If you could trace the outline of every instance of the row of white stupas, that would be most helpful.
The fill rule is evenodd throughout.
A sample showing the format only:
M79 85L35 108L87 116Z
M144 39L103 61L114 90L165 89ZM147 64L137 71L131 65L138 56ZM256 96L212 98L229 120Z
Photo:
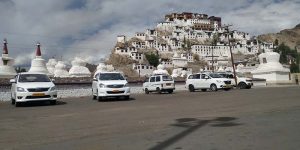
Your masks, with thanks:
M49 62L46 64L45 60L42 58L41 47L39 42L37 45L36 54L35 58L31 61L31 66L28 72L39 73L44 73L50 76L59 77L89 77L91 76L91 72L89 70L86 66L86 61L82 59L77 57L71 62L72 66L68 72L66 66L63 61L58 61L58 62L54 59L49 59ZM7 41L8 40L4 39L3 48L3 53L1 58L0 56L0 78L9 78L13 77L17 74L13 65L14 65L14 59L8 56L8 52Z

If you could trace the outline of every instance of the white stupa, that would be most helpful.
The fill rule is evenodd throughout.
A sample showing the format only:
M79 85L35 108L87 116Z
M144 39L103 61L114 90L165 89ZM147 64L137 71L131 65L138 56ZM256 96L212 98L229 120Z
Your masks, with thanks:
M169 75L168 71L166 69L165 71L165 66L161 64L160 64L157 66L157 70L155 70L154 69L153 74L165 74Z
M289 75L290 71L288 68L284 68L279 62L280 54L279 54L275 52L265 52L267 53L263 53L258 56L259 58L260 63L257 69L253 70L251 73L253 74L253 78L261 78L266 79L267 82L285 82L289 80Z
M113 66L111 65L106 65L103 63L99 63L99 65L98 65L95 73L93 74L95 75L100 72L111 72L115 70Z
M1 58L0 56L0 78L10 78L16 75L16 72L13 66L14 60L14 59L8 56L7 40L5 38L4 40L3 53Z
M54 74L56 63L57 65L57 61L56 60L52 58L53 59L49 59L48 62L47 64L46 62L46 66L50 74Z
M73 77L89 77L91 76L91 72L89 70L86 66L86 61L78 57L74 57L76 58L71 62L72 66L70 70L69 71L70 76Z
M44 73L48 75L51 75L48 70L46 66L46 63L44 59L43 59L41 54L40 43L37 43L36 56L31 62L31 67L28 72Z
M64 62L62 61L58 61L56 65L55 66L54 73L54 77L56 77L65 78L70 76L68 70L67 72L67 68Z

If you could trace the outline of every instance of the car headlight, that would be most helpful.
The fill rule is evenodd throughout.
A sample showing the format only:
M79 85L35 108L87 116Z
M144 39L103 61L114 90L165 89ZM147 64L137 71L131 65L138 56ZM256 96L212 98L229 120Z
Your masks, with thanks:
M100 89L101 88L105 88L105 85L101 83L102 84L99 84Z
M127 82L125 85L124 83L124 87L129 87Z
M21 87L17 87L17 91L20 92L25 92L25 89Z
M54 86L52 87L51 87L50 91L55 91L56 89L56 87Z
M223 82L219 80L215 80L219 83L221 83Z

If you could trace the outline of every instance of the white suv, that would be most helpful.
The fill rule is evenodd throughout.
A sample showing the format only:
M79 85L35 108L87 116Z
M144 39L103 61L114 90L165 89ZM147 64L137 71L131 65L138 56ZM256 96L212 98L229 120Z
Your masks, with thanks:
M31 101L50 101L50 104L56 104L57 96L57 91L53 82L49 78L46 74L38 73L21 73L15 76L15 78L10 80L11 84L12 84L11 89L11 96L12 104L14 104L17 108L21 103Z
M235 82L234 75L232 73L228 73L224 72L226 73L217 73L224 77L230 79L233 86L236 86L237 85L238 88L243 89L250 89L253 85L252 79L250 78L245 77L244 75L240 73L236 73L237 83L238 84L235 84Z
M121 73L117 72L97 72L94 76L92 84L92 89L93 99L98 99L98 101L102 101L101 100L107 97L122 97L127 100L129 100L130 96L130 87L128 87L128 83Z
M143 83L143 89L147 95L148 94L151 92L157 92L159 93L164 92L173 93L173 92L175 89L175 85L174 81L172 77L168 75L154 75L149 78Z
M219 89L229 90L232 88L231 81L231 80L225 78L215 73L198 73L196 74L192 74L187 77L186 82L186 86L185 86L190 92L194 92L196 90L200 89L203 91L207 91L205 90L209 89L212 91L216 91Z

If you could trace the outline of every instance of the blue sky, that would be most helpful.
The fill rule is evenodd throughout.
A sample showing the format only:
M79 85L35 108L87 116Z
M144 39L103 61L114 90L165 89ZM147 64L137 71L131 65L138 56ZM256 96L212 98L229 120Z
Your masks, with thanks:
M131 37L135 32L141 32L149 28L155 27L156 23L163 20L165 14L173 12L186 12L205 13L211 16L221 16L223 24L234 24L233 28L241 31L248 32L252 35L257 35L265 33L279 32L281 29L291 28L300 23L300 0L214 0L116 0L15 0L0 0L0 39L7 38L9 45L9 54L16 59L16 64L29 64L35 49L35 44L38 40L42 45L42 51L44 58L54 57L69 61L76 56L80 56L91 62L98 63L100 59L105 57L109 54L115 43L117 35L123 34Z

